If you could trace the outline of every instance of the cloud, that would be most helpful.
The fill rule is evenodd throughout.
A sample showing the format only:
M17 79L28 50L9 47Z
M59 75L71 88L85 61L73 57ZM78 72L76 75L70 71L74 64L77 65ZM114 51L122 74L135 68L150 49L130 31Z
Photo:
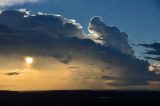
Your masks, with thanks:
M134 85L144 85L149 84L149 81L159 81L160 77L156 73L148 71L148 66L150 65L147 61L141 60L134 56L134 52L128 43L128 36L125 32L121 32L117 27L107 25L102 21L100 17L92 17L88 27L90 34L85 34L81 25L72 19L67 19L61 15L40 13L36 15L28 14L28 11L5 11L0 14L0 56L6 57L10 56L17 57L31 56L43 58L43 64L39 63L40 65L35 66L35 68L47 65L46 70L53 61L45 62L45 58L53 58L57 60L61 63L63 63L62 66L76 68L75 65L80 67L76 72L75 79L80 78L77 80L82 82L87 80L87 84L94 82L95 87L100 84L99 80L104 81L104 86L114 86L119 85L123 86ZM96 78L94 81L90 82L92 78ZM92 86L89 88L93 88L93 84ZM103 72L101 71L103 68ZM38 58L37 63L38 65Z
M102 76L103 79L108 80L121 80L121 78L112 76Z
M80 67L69 67L66 69L80 69Z
M52 14L48 15L40 15L24 17L26 14L26 12L12 11L6 11L1 13L0 18L0 25L1 29L3 29L0 34L1 38L0 43L2 47L0 49L5 52L1 52L5 54L7 52L12 51L12 54L16 54L20 53L26 55L34 55L32 54L37 53L40 55L53 55L57 54L56 51L52 54L48 54L48 50L53 52L51 48L60 49L56 47L61 47L61 51L65 49L61 43L63 41L68 42L66 38L69 37L75 37L80 38L84 37L82 28L80 24L75 22L71 19L67 19L59 15ZM7 41L8 45L5 45ZM12 17L12 20L9 18ZM41 48L45 48L46 49L41 49ZM34 50L34 49L38 49L39 50Z
M64 56L59 54L51 55L54 57L60 62L66 64L70 63L72 61L72 57L69 55Z
M149 59L157 61L160 61L160 43L154 42L156 43L148 44L139 44L139 46L142 46L149 49L144 53L151 56L151 57L146 56L145 58L148 59ZM154 56L154 57L153 58L153 56ZM156 57L155 58L155 56L156 56ZM157 58L157 56L158 56L158 57Z
M147 49L144 54L148 55L143 58L146 58L147 60L151 60L155 61L160 62L160 43L154 42L156 43L148 44L139 44L139 46L143 46L143 47L147 48ZM155 72L155 73L160 75L160 64L156 63L154 63L150 65L149 68L150 71Z
M156 43L150 44L138 44L141 46L152 49L153 50L151 50L147 52L146 53L146 54L159 55L160 55L160 43L154 42Z
M8 72L10 73L5 73L5 75L13 76L14 75L19 75L21 73L15 72Z
M121 32L116 26L109 26L107 25L103 22L101 17L96 16L96 17L91 18L88 29L90 33L91 39L92 37L94 41L105 45L106 46L110 46L116 48L118 50L119 50L124 53L129 54L133 56L134 54L134 52L131 47L128 43L128 36L125 32Z
M147 56L144 58L157 61L160 61L160 57L147 57Z
M1 10L3 8L9 7L15 5L22 5L26 3L34 3L40 1L38 0L1 0L0 2L0 6Z

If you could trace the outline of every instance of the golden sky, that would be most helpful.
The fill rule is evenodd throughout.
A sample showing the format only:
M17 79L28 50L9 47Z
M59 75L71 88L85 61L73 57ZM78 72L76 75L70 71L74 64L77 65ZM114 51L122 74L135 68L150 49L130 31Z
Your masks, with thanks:
M112 80L108 80L108 81L101 79L101 77L104 73L100 70L98 63L97 66L92 66L86 65L84 64L89 64L89 61L85 60L85 63L81 61L74 61L69 64L63 64L58 61L57 60L52 58L36 57L29 57L33 59L33 63L29 63L25 60L27 56L19 60L17 59L8 60L7 65L6 63L4 67L0 72L0 90L12 90L16 91L41 90L58 90L85 89L95 89L93 90L100 89L134 89L154 89L153 85L148 87L144 86L139 86L133 87L135 86L125 87L121 86L117 87L111 86L107 86L106 82L107 83L112 82ZM157 86L157 83L155 81L154 86ZM110 72L105 74L114 74ZM77 66L78 67L73 67L73 66Z

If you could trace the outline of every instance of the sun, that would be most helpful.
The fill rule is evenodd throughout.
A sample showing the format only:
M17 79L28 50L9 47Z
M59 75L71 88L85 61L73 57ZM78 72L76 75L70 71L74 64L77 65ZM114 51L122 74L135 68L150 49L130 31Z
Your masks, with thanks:
M30 65L33 64L34 60L32 57L26 57L25 60L26 63Z

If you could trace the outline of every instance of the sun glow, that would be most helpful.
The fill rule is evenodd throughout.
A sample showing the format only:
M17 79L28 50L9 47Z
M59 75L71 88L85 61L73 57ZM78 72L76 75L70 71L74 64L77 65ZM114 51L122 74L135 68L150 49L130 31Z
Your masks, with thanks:
M149 71L153 71L157 74L160 74L160 64L156 63L149 66Z
M25 60L26 63L30 65L33 64L34 61L32 57L26 57Z

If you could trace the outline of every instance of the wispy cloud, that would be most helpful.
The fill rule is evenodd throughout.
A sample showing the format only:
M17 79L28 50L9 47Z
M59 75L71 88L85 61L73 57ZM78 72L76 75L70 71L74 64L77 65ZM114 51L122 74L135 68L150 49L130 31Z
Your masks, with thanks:
M0 0L0 7L1 9L15 5L22 5L26 3L34 3L39 1L41 0Z
M159 61L160 61L160 43L156 42L155 43L149 44L139 44L139 46L144 46L142 47L148 48L145 53L145 54L150 55L145 57L147 59L149 59Z

